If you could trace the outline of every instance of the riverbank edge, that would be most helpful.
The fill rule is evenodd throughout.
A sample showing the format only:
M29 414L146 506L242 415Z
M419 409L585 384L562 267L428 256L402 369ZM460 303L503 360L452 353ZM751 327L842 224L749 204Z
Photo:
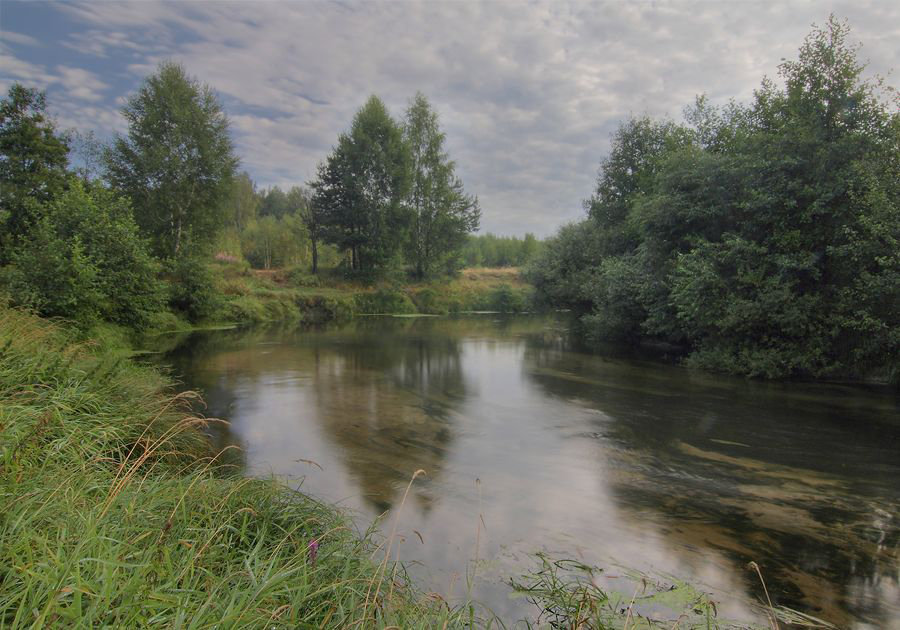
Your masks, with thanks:
M533 287L521 279L516 268L467 268L455 276L426 281L383 281L372 284L345 278L336 270L327 270L315 276L296 268L254 270L242 264L215 262L209 265L216 302L209 315L199 320L191 320L176 311L156 312L138 331L107 323L96 323L87 328L86 336L129 339L137 337L276 322L298 322L314 324L351 320L355 317L373 315L416 316L452 315L479 312L506 313L524 313L533 310Z
M379 560L391 543L370 532L359 534L343 513L275 481L243 478L219 462L202 430L211 420L192 415L188 404L197 398L191 393L176 394L170 382L155 370L123 358L120 345L82 339L64 326L0 305L0 494L8 507L0 520L0 566L4 566L0 592L0 626L14 627L66 625L136 627L190 620L199 626L233 622L243 626L329 627L462 627L476 618L470 606L451 607L411 586L401 565Z
M190 391L176 394L172 382L154 368L134 362L109 340L85 340L82 331L0 304L0 498L7 507L0 522L0 627L175 625L186 618L200 626L233 622L251 627L503 627L497 619L471 601L451 606L437 595L423 592L409 580L402 564L387 561L392 543L374 531L359 532L345 513L272 479L248 479L218 460L203 429L213 420L192 414L199 397ZM741 627L716 618L715 605L704 593L683 582L660 582L651 576L637 575L646 592L629 602L598 588L593 577L603 570L572 561L552 559L538 553L539 568L508 580L512 597L527 597L536 607L539 628L549 621L569 627L615 628L635 617L634 605L673 600L685 609L647 627L670 627L672 619L693 620L706 627ZM784 621L784 610L771 611Z

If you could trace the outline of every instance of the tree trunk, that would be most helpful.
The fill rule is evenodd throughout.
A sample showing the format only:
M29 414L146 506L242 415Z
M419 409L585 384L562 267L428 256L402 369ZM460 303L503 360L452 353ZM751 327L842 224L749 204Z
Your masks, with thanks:
M176 220L174 251L175 257L177 257L179 253L180 247L180 243L182 231L182 219L180 213Z
M317 274L318 268L317 240L311 238L312 258L312 274Z

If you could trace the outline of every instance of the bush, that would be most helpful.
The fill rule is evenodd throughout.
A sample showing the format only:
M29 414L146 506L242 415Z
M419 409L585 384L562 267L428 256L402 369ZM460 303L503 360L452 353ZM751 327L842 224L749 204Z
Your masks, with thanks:
M308 287L317 288L322 285L320 277L309 272L306 266L297 266L289 268L284 271L284 277L291 286L300 287Z
M426 288L412 294L412 300L420 313L442 315L446 314L451 311L449 303L437 292L430 288Z
M241 296L234 299L227 301L224 307L224 317L227 321L242 322L260 322L267 319L266 313L266 309L262 302L256 298L251 296Z
M175 314L169 311L159 311L149 315L145 330L148 332L166 332L178 330L186 327L186 324Z
M247 280L243 278L236 277L234 278L225 278L221 280L219 285L221 293L226 296L245 296L251 294L251 288Z
M169 281L169 304L175 310L184 314L192 323L210 318L222 307L222 297L217 289L215 276L208 266L199 258L190 256L184 256L167 262L167 274Z
M309 322L342 321L352 318L354 313L355 301L347 298L329 297L318 295L298 297L296 303L301 312L303 320Z
M489 300L489 308L503 313L515 313L527 310L526 305L527 302L525 292L521 290L516 290L508 284L502 284L495 289L490 295Z
M359 293L354 296L356 311L363 314L408 314L417 312L415 305L405 293L396 290L383 288L371 293Z
M33 308L40 315L66 317L83 325L99 319L137 328L145 326L150 316L162 308L162 286L157 277L158 265L150 256L146 242L139 237L128 202L97 185L85 187L80 181L72 181L68 191L41 209L41 217L17 244L11 255L13 269L7 272L9 288L15 303Z
M283 321L297 319L300 317L300 313L294 301L288 296L281 296L276 299L268 300L264 304L267 319L271 321Z

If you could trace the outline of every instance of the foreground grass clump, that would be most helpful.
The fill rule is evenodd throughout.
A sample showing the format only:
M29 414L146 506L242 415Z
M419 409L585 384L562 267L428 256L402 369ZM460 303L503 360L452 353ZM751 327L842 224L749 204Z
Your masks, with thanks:
M420 597L404 584L401 568L371 560L373 544L357 536L340 513L272 481L231 477L210 452L201 428L206 421L187 412L190 395L172 395L166 382L157 374L99 346L73 342L66 330L28 314L0 306L0 504L0 627L348 627L454 627L460 624L459 612Z

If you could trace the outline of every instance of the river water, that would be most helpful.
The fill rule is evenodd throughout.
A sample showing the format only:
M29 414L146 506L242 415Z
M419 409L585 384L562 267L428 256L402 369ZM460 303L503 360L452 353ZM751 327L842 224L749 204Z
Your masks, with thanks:
M900 398L894 390L836 385L768 384L698 373L657 361L580 349L562 317L481 315L455 318L364 318L341 326L313 329L296 326L197 332L156 342L169 344L160 356L187 388L201 390L208 404L207 414L231 422L215 434L220 443L241 446L237 461L249 475L277 475L312 495L348 508L362 530L383 514L383 532L391 529L407 485L416 469L427 473L416 480L397 520L400 536L393 549L423 587L454 601L470 596L508 621L534 613L525 600L512 598L504 579L536 566L535 551L602 565L610 576L631 569L688 580L714 596L721 618L761 621L755 602L764 596L757 574L746 567L751 560L759 564L772 599L846 628L900 628Z

